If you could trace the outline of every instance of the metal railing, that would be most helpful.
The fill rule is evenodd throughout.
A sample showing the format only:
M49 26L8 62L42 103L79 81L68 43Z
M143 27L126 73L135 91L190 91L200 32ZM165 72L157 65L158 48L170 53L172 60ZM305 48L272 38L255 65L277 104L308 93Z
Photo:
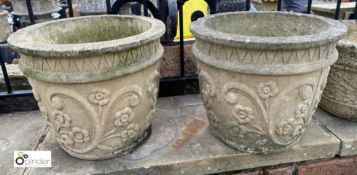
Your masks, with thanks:
M185 76L185 64L184 39L183 26L184 22L183 16L184 12L183 5L189 0L167 0L169 5L177 5L172 9L177 9L180 20L178 22L180 34L180 38L179 42L180 48L180 76L178 77L161 79L160 83L168 83L194 81L198 80L197 76ZM144 5L144 15L148 17L148 9L150 10L154 17L159 19L164 20L160 14L160 10L154 6L154 8L152 4L149 0L117 0L112 7L110 0L106 0L107 10L107 14L112 14L119 13L119 9L122 2L135 2L140 3ZM5 62L0 53L0 61L4 79L6 87L6 92L0 92L0 98L7 97L32 96L32 90L19 90L13 91L10 80L6 69ZM26 0L29 18L32 25L36 23L31 4L31 0ZM216 0L205 0L207 3L211 14L216 13ZM342 0L338 0L336 4L335 19L339 19L340 12ZM69 14L69 17L74 17L74 14L72 4L72 0L67 0L67 6ZM357 2L352 15L350 19L357 19ZM311 13L312 0L309 0L306 13L309 14ZM278 0L277 5L277 11L282 11L282 0ZM249 11L251 7L251 0L246 0L246 6L245 10ZM174 41L167 41L163 40L163 43L169 43ZM177 14L177 12L169 12L172 14Z

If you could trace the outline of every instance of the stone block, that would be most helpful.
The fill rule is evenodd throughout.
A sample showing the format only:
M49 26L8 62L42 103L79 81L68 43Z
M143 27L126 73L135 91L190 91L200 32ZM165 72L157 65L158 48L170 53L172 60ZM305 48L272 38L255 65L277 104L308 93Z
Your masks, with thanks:
M339 153L340 156L348 156L357 155L357 122L354 122L336 117L326 112L320 108L315 112L314 116L320 124L321 125L336 136L341 141L341 145Z

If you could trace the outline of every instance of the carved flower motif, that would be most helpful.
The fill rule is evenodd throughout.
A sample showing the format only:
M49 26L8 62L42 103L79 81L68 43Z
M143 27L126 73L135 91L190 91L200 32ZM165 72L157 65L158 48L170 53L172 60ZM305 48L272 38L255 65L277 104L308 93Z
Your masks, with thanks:
M123 142L127 141L129 139L134 137L139 127L137 124L130 124L121 134L121 138Z
M157 97L158 93L158 89L156 83L155 82L153 83L149 83L148 86L148 91L147 89L148 93L149 94L153 97Z
M277 86L274 82L270 81L266 83L260 83L257 88L258 90L258 95L263 99L267 99L271 97L276 96L278 94L279 90Z
M292 123L284 121L282 121L277 127L277 131L276 131L278 135L287 136L291 135L293 133L294 127Z
M295 129L292 135L295 136L297 136L303 134L304 130L305 130L304 125L303 125L299 124L301 125L297 125L296 124Z
M305 118L309 112L309 107L308 103L301 103L303 104L299 104L297 108L295 114L296 112L296 118Z
M71 125L71 118L66 114L61 111L57 110L55 111L54 111L52 115L53 115L54 120L58 127L60 127L69 128Z
M74 143L73 139L66 133L61 133L59 136L59 141L66 145L73 145Z
M114 125L118 127L125 126L129 125L129 124L133 119L135 114L134 113L131 108L125 108L125 109L116 113L115 116Z
M308 100L312 93L313 89L311 87L307 86L302 86L299 90L299 95L302 100Z
M109 100L110 91L106 89L102 88L98 88L96 89L89 95L88 100L92 103L97 105L101 105L102 106L108 104Z
M228 128L228 132L230 136L236 137L239 136L240 130L239 126L232 126Z
M76 143L85 143L89 141L90 140L89 135L87 130L76 127L75 126L69 134L71 139L72 138Z
M236 105L234 108L234 116L238 121L241 124L245 124L250 122L253 117L254 119L254 112L251 108L242 106L240 105Z
M229 135L233 137L237 137L244 138L247 133L249 132L248 128L243 125L234 125L230 127L229 126L228 131Z

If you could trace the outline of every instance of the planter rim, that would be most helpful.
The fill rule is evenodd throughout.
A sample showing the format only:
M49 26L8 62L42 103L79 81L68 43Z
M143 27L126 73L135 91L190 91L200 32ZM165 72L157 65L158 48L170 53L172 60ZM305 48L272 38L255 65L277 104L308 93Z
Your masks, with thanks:
M159 38L163 35L165 31L165 27L163 23L159 20L147 17L138 16L122 15L100 15L96 16L89 16L72 18L52 21L45 22L24 28L16 32L9 37L8 42L14 49L24 54L48 57L81 57L90 56L94 54L97 55L122 51L137 47L154 41ZM27 35L30 31L35 30L44 26L52 24L59 24L63 22L82 20L88 18L133 18L149 22L151 25L150 29L141 33L123 38L105 41L97 42L86 43L70 44L52 44L37 42L32 41Z
M192 32L196 38L218 44L229 46L242 47L254 49L269 49L273 50L284 49L299 49L315 47L330 43L335 42L342 38L346 34L347 30L346 26L340 22L335 20L324 17L313 15L289 12L231 12L229 13L225 13L212 15L202 18L192 23L191 24L190 28ZM206 26L206 22L214 18L218 18L227 15L239 15L243 14L258 14L262 15L269 14L290 15L291 16L311 18L317 19L327 24L329 29L315 34L309 35L292 36L284 37L273 37L257 36L234 34L222 32L213 29Z
M350 48L355 49L357 48L357 42L353 42L348 40L344 38L340 40L337 44L338 47ZM357 25L357 23L353 20L341 20L341 22L345 24L347 23L351 23L351 25ZM346 36L350 35L349 34L348 32ZM357 30L356 31L357 33Z

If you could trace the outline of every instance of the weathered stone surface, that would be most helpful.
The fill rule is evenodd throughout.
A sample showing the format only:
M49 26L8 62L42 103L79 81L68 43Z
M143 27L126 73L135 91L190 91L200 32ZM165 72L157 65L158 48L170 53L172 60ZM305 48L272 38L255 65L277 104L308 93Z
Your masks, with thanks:
M24 170L24 168L14 168L14 151L28 151L36 149L39 143L41 137L45 128L45 123L39 111L35 111L31 112L25 112L6 114L0 114L0 126L1 130L0 135L0 170L1 174L21 174Z
M200 98L201 96L197 94L193 94L193 95L174 96L173 98L173 102L178 106L185 106L196 105L203 104L202 99Z
M182 104L178 106L172 102L172 97L167 98L158 98L158 104L157 111L154 117L152 133L148 141L144 143L135 151L132 154L137 156L139 152L143 153L147 150L156 150L155 152L149 151L150 154L146 156L138 156L141 158L128 160L127 157L133 157L130 155L119 157L110 160L96 161L84 161L73 158L64 152L56 142L52 133L48 134L43 143L39 146L38 150L52 150L52 168L47 169L33 168L28 169L28 174L94 174L98 173L139 174L205 174L247 169L278 164L333 157L339 151L339 140L335 138L332 134L327 133L314 122L307 128L306 133L298 144L289 150L275 154L267 155L257 155L239 152L228 147L221 142L212 135L209 129L205 111L202 104ZM174 136L174 140L168 141ZM174 130L178 131L176 136ZM195 107L198 111L194 111ZM161 132L168 132L171 134L165 133Z
M336 1L334 2L329 2L325 3L317 2L312 4L311 9L313 14L327 17L335 19L336 5ZM348 15L352 15L350 14L354 12L353 11L355 6L355 2L348 2L344 3L341 3L339 17L339 19L348 19L349 16L344 16L349 14L346 12L352 12Z
M357 155L357 123L342 119L336 117L326 112L321 109L318 109L314 115L314 116L318 121L321 125L334 134L337 138L341 140L341 147L339 153L340 156L348 156Z
M6 42L8 37L9 37L10 33L10 26L8 22L8 12L4 10L0 10L0 32L1 30L0 35L0 43Z
M160 43L160 39L166 28L161 21L152 18L133 16L113 16L96 16L68 19L39 24L22 29L10 36L8 43L21 54L20 69L28 78L33 89L33 93L44 116L55 133L57 141L66 152L77 158L94 160L111 158L132 150L147 137L153 114L158 93L159 73L159 60L163 53L163 49ZM64 32L62 26L67 26Z
M337 48L339 52L339 56L338 60L331 68L328 79L326 87L321 99L320 106L327 111L339 117L357 122L357 32L357 25L356 21L352 20L350 21L343 21L343 23L347 25L348 29L348 35L342 40L338 43Z
M77 0L77 6L76 10L82 15L94 15L103 14L107 14L107 9L106 0ZM115 1L111 1L111 5L113 5Z
M54 19L51 14L57 12L61 10L61 8L56 0L35 0L31 1L34 18L36 23L39 23L47 21ZM15 15L21 16L21 20L19 21L22 28L30 25L30 20L27 9L26 1L22 0L9 0L12 4L13 10L11 13Z
M31 1L31 2L33 13L36 17L37 16L47 15L52 13L57 12L61 9L58 3L54 0L38 0L34 1ZM11 12L16 15L23 16L28 16L26 1L20 0L10 0L11 4L12 2L13 10L15 11Z
M276 11L277 7L277 0L254 0L252 1L251 1L257 10L258 11Z
M282 12L260 12L254 13L240 12L238 13L226 13L213 15L203 18L191 24L191 30L196 38L193 53L197 60L202 98L206 108L213 134L225 143L241 151L266 154L284 150L298 142L311 120L311 117L319 103L322 92L325 86L329 68L337 59L336 43L347 31L345 26L340 22L327 18L310 15Z

